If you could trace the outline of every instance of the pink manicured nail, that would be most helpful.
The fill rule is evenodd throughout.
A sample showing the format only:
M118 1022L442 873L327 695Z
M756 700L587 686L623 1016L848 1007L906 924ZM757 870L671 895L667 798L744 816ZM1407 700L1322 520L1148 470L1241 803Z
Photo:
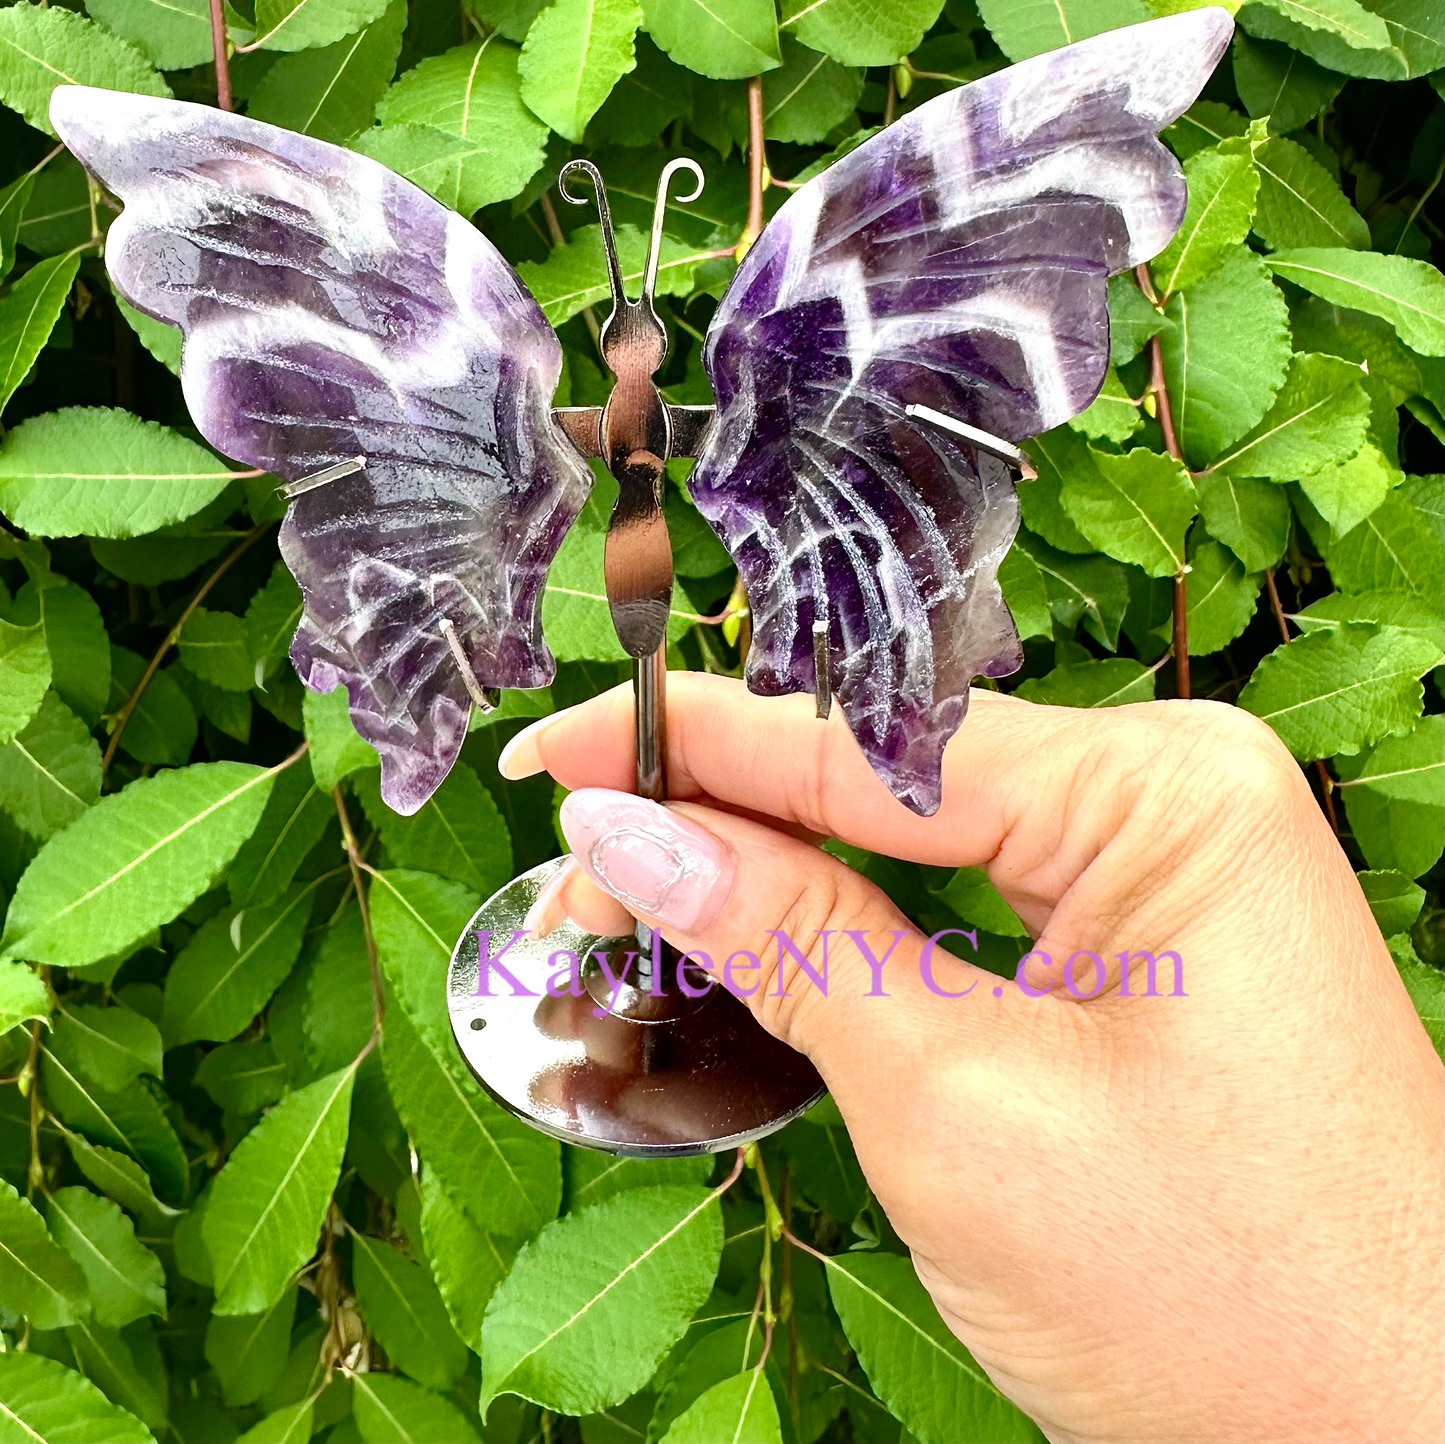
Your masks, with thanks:
M709 831L659 804L614 790L591 788L569 793L560 810L560 823L574 856L595 882L633 911L683 931L695 931L715 919L731 891L735 870L732 851Z

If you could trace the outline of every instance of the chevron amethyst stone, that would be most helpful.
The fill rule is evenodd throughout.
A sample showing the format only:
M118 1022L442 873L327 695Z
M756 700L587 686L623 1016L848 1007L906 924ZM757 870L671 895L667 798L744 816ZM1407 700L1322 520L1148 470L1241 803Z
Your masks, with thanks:
M346 686L354 724L382 756L382 794L397 812L415 812L447 774L466 734L471 701L441 628L449 620L477 678L487 686L532 687L550 681L554 665L540 633L539 606L546 570L592 484L589 471L552 423L550 409L562 361L557 337L511 267L475 227L378 163L343 148L203 106L63 85L50 106L54 127L87 168L127 204L108 235L107 264L115 285L133 306L184 331L182 383L194 423L222 453L295 480L359 455L366 469L298 496L281 528L281 550L306 599L290 655L304 683L317 691Z
M925 816L940 806L942 748L964 718L970 679L1014 671L1022 652L996 576L1017 527L1017 501L1005 469L985 452L906 416L908 404L923 404L1013 442L1060 424L1089 404L1101 386L1108 360L1107 277L1156 255L1182 220L1187 195L1180 167L1155 136L1196 97L1231 38L1229 13L1212 7L1115 31L1024 62L925 103L794 192L749 252L712 321L704 355L718 414L688 486L695 501L737 561L747 586L755 633L746 673L753 691L773 695L815 688L813 625L826 627L831 686L869 762L901 801Z

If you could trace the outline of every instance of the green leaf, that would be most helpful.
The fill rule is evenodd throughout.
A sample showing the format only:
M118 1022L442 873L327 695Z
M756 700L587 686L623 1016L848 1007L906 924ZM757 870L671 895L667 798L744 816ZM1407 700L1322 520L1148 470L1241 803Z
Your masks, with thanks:
M1120 446L1144 424L1138 404L1129 394L1111 363L1106 373L1100 392L1089 406L1067 423L1070 428L1094 439L1105 439Z
M234 475L207 450L174 431L117 409L73 407L27 420L6 435L0 450L0 508L15 525L40 536L136 537L192 515L223 492Z
M1297 637L1264 658L1239 697L1239 705L1269 723L1300 760L1354 753L1387 735L1409 732L1420 715L1423 693L1418 677L1440 662L1441 649L1414 634L1392 628L1347 624L1336 629Z
M864 78L861 71L844 67L786 35L779 37L783 65L763 76L764 134L768 140L806 144L819 142L852 113L862 93Z
M359 778L356 787L370 822L377 828L392 860L401 867L432 873L460 883L486 898L512 877L511 837L493 799L472 768L459 761L419 811L406 818L392 811L381 799L373 776Z
M1316 246L1367 249L1370 243L1369 228L1333 179L1302 146L1282 138L1269 139L1256 155L1261 182L1253 229L1271 250Z
M165 1274L158 1257L135 1238L134 1226L116 1204L79 1186L60 1189L47 1199L46 1211L53 1237L77 1263L86 1277L94 1320L102 1326L119 1328L148 1314L166 1314Z
M1236 89L1250 117L1268 117L1275 132L1284 135L1302 128L1336 97L1344 83L1344 77L1319 65L1293 48L1270 41L1252 39L1242 30L1236 30L1232 48L1232 66Z
M113 34L133 43L159 70L181 70L212 62L213 52L209 0L86 0L87 13ZM251 39L250 27L228 4L225 8L227 30L233 44L242 45Z
M1022 1412L1000 1395L979 1366L947 1328L906 1258L882 1253L845 1255L826 1259L829 1292L844 1329L877 1397L924 1443L974 1439L1025 1441L1036 1438L1034 1427Z
M9 744L0 749L0 805L25 832L40 841L46 840L81 815L98 800L101 785L100 750L85 724L73 715L52 692L45 695L37 712Z
M0 11L0 102L21 113L27 122L54 137L48 114L51 92L59 84L79 84L169 98L171 92L138 49L70 10L18 2Z
M1018 541L1035 561L1043 575L1051 612L1060 626L1070 630L1082 621L1088 631L1110 650L1117 648L1119 630L1128 607L1129 595L1128 575L1122 566L1103 556L1079 557L1060 552L1021 532Z
M226 909L206 921L176 958L166 977L162 1025L167 1049L194 1040L224 1041L237 1035L262 1008L289 973L298 956L315 895L315 882L269 904L244 909L234 915Z
M8 275L14 264L17 235L21 220L30 200L35 181L35 174L29 171L0 189L0 280Z
M554 247L545 262L522 262L517 271L554 327L591 305L606 300L610 294L601 232L599 226L584 226L573 232L566 244ZM692 289L694 272L706 255L664 234L659 258L656 295L688 295ZM617 253L625 287L630 292L636 291L643 275L647 240L637 228L629 225L616 226Z
M1372 868L1396 870L1413 879L1426 873L1437 862L1445 845L1445 722L1438 714L1423 718L1407 735L1388 737L1362 758L1335 758L1335 770L1342 779L1339 789L1349 823L1362 852Z
M658 46L676 62L701 75L723 80L744 79L781 65L776 13L771 0L643 0L644 25Z
M1116 559L1142 567L1150 577L1171 576L1182 569L1185 562L1184 536L1197 507L1194 486L1183 466L1169 457L1140 447L1123 455L1091 452L1092 466L1073 468L1065 478L1060 499L1067 515L1094 547Z
M1169 324L1165 317L1142 293L1132 272L1110 277L1107 292L1110 326L1111 364L1121 367L1137 356L1149 339Z
M1444 15L1439 0L1372 0L1371 9L1384 20L1394 47L1404 55L1408 66L1408 77L1413 78L1439 72L1445 61Z
M353 1284L362 1314L370 1330L397 1367L424 1385L444 1391L458 1379L467 1364L467 1349L453 1327L437 1287L425 1266L408 1258L390 1244L359 1234L353 1234Z
M636 0L555 0L537 16L527 34L520 59L521 95L529 109L562 136L580 142L587 125L620 77L634 68L633 38L644 17Z
M178 686L186 692L196 710L221 732L245 744L249 742L253 708L249 691L228 690L198 678L183 662L178 662L169 670Z
M50 1012L50 999L44 984L37 974L23 963L7 959L0 962L0 1036L20 1023L30 1019L47 1017Z
M86 1277L71 1257L50 1236L40 1215L9 1183L0 1178L0 1288L7 1310L28 1317L35 1328L50 1329L66 1326L89 1313ZM4 1374L0 1372L0 1401L3 1397ZM10 1354L0 1354L0 1370L8 1359Z
M1407 936L1389 939L1389 943L1403 982L1419 1017L1438 1054L1445 1056L1445 979L1440 970L1423 964L1414 955ZM1405 947L1396 948L1396 943L1403 943Z
M734 1318L725 1301L705 1308L653 1380L659 1392L645 1425L648 1439L660 1439L677 1420L713 1386L726 1381L741 1371L757 1368L761 1356L763 1339L762 1323L749 1317L749 1310ZM698 1327L716 1308L728 1321L705 1331ZM808 1128L815 1134L822 1130Z
M1254 573L1275 566L1283 555L1288 542L1291 518L1288 495L1282 488L1265 481L1215 472L1198 478L1196 484L1201 516L1210 535L1225 543L1240 559L1248 572Z
M53 1021L52 1044L57 1051L79 1059L83 1075L106 1091L119 1093L144 1072L159 1077L162 1071L162 1048L159 1030L151 1020L123 1005L105 1006L69 1001L62 1004Z
M137 1417L151 1429L164 1432L168 1423L168 1377L150 1319L121 1331L85 1319L67 1328L65 1336L79 1368L111 1401Z
M1265 260L1273 273L1330 302L1378 316L1390 323L1405 344L1425 357L1445 355L1445 345L1441 317L1445 307L1445 277L1429 263L1407 257L1336 248L1309 247L1279 252Z
M6 405L30 372L62 312L80 264L80 256L75 252L67 252L40 261L13 285L7 295L0 299L0 410Z
M569 1147L566 1151L567 1212L576 1212L628 1189L667 1185L706 1185L712 1172L713 1158L707 1154L680 1158L627 1158L590 1149Z
M518 49L494 38L457 47L425 60L401 77L383 96L377 109L384 131L401 126L425 126L444 132L462 144L460 149L448 147L436 174L418 182L464 213L518 194L543 163L548 128L523 105L518 69ZM374 133L361 148L374 153ZM388 162L386 153L376 157Z
M1389 493L1403 478L1399 470L1391 465L1377 446L1367 442L1354 457L1344 462L1325 466L1313 474L1300 478L1299 485L1314 507L1330 526L1332 551L1335 540L1344 536L1379 507Z
M1171 298L1166 311L1172 327L1160 335L1166 383L1181 447L1190 466L1197 469L1249 431L1266 412L1284 381L1291 354L1286 305L1259 258L1240 248L1198 285Z
M1245 567L1229 549L1215 541L1205 539L1191 546L1186 584L1186 617L1189 654L1199 656L1219 651L1241 635L1255 614L1261 578L1247 574ZM1169 640L1169 628L1165 626L1156 630L1165 641Z
M136 310L114 293L112 298L117 308L150 354L174 374L179 376L182 348L182 335L179 328L156 320Z
M1052 622L1043 575L1034 559L1020 546L1012 546L999 567L998 580L1020 638L1052 636Z
M382 14L365 27L320 49L310 49L278 58L251 94L247 107L247 116L329 141L342 142L371 125L378 102L392 78L400 51L407 13L405 0L392 0Z
M314 1251L323 1218L336 1182L347 1140L351 1097L357 1067L355 1063L284 1097L241 1141L214 1182L201 1231L215 1270L217 1315L264 1313L285 1290Z
M1392 870L1360 872L1357 877L1376 922L1384 936L1389 937L1410 928L1418 917L1425 898L1425 891L1400 872Z
M1193 285L1209 274L1244 242L1253 221L1260 181L1252 153L1264 138L1262 133L1227 139L1214 147L1196 152L1184 165L1189 198L1184 219L1169 245L1151 264L1151 271L1164 297Z
M758 1444L781 1444L782 1432L776 1401L761 1369L751 1369L712 1386L674 1421L662 1438L662 1444L708 1444L712 1441L754 1441Z
M303 860L320 839L336 814L333 798L317 790L308 769L296 767L279 774L258 825L238 851L229 871L229 884L232 901L238 909L264 906L279 899L290 885Z
M404 1378L370 1371L353 1377L353 1412L361 1438L369 1444L417 1444L421 1441L444 1440L462 1444L480 1444L481 1436L450 1400Z
M956 870L945 886L936 890L935 895L964 920L984 930L1001 936L1028 937L1027 929L990 881L983 867L964 867Z
M389 0L257 0L254 48L284 51L300 51L328 46L369 25L385 12Z
M73 966L105 958L169 921L206 889L258 822L275 774L259 767L233 762L204 763L142 779L103 799L46 844L17 885L0 942L8 955Z
M586 139L589 146L613 145L631 148L652 148L659 133L692 111L693 77L666 57L645 34L639 34L635 42L636 67L618 81L588 126Z
M29 583L18 593L7 618L16 624L40 623L52 661L52 686L62 702L92 727L99 721L109 698L111 660L110 645L99 606L83 588L70 582L58 585Z
M197 607L187 619L178 642L182 662L199 678L225 690L244 692L249 690L254 679L245 621L232 613Z
M1016 62L1103 32L1151 19L1150 11L1141 0L981 0L978 10L990 34L1009 59Z
M38 712L49 688L52 676L51 659L42 628L38 625L21 628L0 620L0 743L7 744L23 732Z
M521 1253L489 1305L482 1330L482 1413L500 1392L516 1393L561 1413L584 1414L605 1408L639 1389L686 1329L688 1320L707 1296L716 1275L723 1239L721 1213L714 1194L697 1188L657 1187L630 1191L548 1225Z
M1445 645L1440 607L1414 593L1391 591L1368 591L1356 594L1334 593L1311 604L1290 618L1305 632L1334 628L1345 622L1364 622L1400 628L1415 632L1438 645Z
M310 1439L314 1431L314 1401L308 1397L283 1406L267 1415L237 1438L237 1444L303 1444Z
M555 1214L560 1198L559 1146L504 1111L479 1088L459 1059L447 1015L443 983L455 940L475 912L477 897L456 884L418 873L388 872L375 875L370 895L373 930L391 994L383 1040L383 1065L396 1107L415 1140L417 1151L449 1192L481 1227L504 1236L531 1230Z
M17 242L40 255L49 256L86 245L92 238L91 180L77 160L67 152L59 156L35 175L32 192L18 230ZM107 228L111 212L98 208L93 218L102 231Z
M148 1232L163 1232L169 1221L177 1218L179 1211L157 1199L148 1176L137 1162L126 1154L104 1145L91 1143L79 1134L62 1129L70 1152L79 1170L91 1184L115 1200L137 1217Z
M1093 471L1093 453L1073 427L1066 425L1029 440L1025 448L1034 463L1037 478L1018 487L1018 496L1022 517L1028 528L1058 550L1078 554L1087 554L1095 550L1094 545L1078 529L1061 504L1065 478L1078 473L1088 474Z
M154 673L137 701L121 739L120 748L138 761L165 764L184 764L189 757L197 741L198 727L195 708L168 669ZM110 649L111 690L107 711L118 712L145 672L148 663L141 657L113 644Z
M420 1184L421 1208L420 1225L431 1270L456 1332L470 1348L479 1353L484 1311L494 1291L509 1270L520 1240L499 1238L476 1225L451 1199L430 1167L423 1167Z
M1288 374L1269 411L1251 431L1215 460L1212 466L1239 476L1261 477L1277 481L1295 480L1352 458L1364 444L1370 409L1360 368L1337 357L1313 353L1293 356Z
M329 692L321 693L307 689L303 699L304 730L309 746L309 763L316 787L325 793L331 792L343 779L360 770L381 765L375 749L357 733L350 719L348 693L343 684Z
M846 66L891 65L917 48L942 11L942 0L904 0L885 8L861 0L784 0L782 27L792 32L800 42Z
M1350 47L1357 49L1385 49L1391 45L1389 33L1381 19L1355 0L1262 0L1263 6L1296 25L1308 30L1324 32L1337 37Z
M204 1345L205 1357L215 1370L222 1387L225 1403L231 1407L253 1403L275 1383L286 1364L290 1348L291 1329L296 1307L297 1290L293 1287L282 1292L269 1309L254 1315L212 1316L207 1323Z
M277 560L265 586L255 594L247 608L245 616L248 650L253 669L253 679L259 686L286 660L291 639L301 618L303 601L299 588L284 562Z
M0 1409L16 1440L49 1440L71 1444L154 1444L153 1436L136 1417L110 1403L103 1393L84 1376L51 1359L36 1354L10 1351L0 1355Z
M1404 79L1410 68L1406 55L1392 44L1388 27L1382 25L1380 17L1351 0L1264 0L1260 3L1244 5L1238 14L1239 25L1254 37L1286 43L1325 67L1344 74L1383 79Z
M229 1042L207 1053L193 1075L194 1082L205 1090L222 1109L242 1115L256 1112L280 1099L286 1088L286 1071L268 1040L255 1040L247 1042Z
M1445 566L1441 557L1440 478L1409 477L1360 523L1330 547L1329 572L1340 588L1351 593L1392 590L1411 593L1429 600L1439 612Z
M1154 695L1155 673L1133 659L1116 657L1060 666L1042 678L1024 680L1013 695L1041 704L1076 707L1104 707L1151 700Z
M56 1039L54 1051L41 1045L41 1074L47 1102L58 1118L102 1145L132 1155L155 1180L162 1196L176 1203L185 1197L188 1181L188 1162L175 1132L142 1078L114 1093L88 1081L82 1062L66 1045L65 1036Z

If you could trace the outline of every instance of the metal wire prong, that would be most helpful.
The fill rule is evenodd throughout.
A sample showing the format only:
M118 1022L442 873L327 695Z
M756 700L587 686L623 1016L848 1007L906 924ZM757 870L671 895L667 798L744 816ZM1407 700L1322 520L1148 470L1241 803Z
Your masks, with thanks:
M364 469L367 464L366 456L356 456L289 483L283 483L280 489L287 500L292 500L299 496Z
M910 404L905 407L907 417L919 419L967 440L1018 468L1027 465L1027 457L1019 448L987 432L961 421L956 418L923 405Z
M451 620L444 617L439 624L439 629L451 652L472 701L483 715L493 711L497 704L494 693L490 695L474 674Z
M570 161L560 171L557 184L558 191L567 202L574 204L586 204L586 197L572 194L565 183L572 174L584 174L592 184L602 234L614 307L619 308L627 303L616 250L615 239L603 180L596 166L591 161L579 159Z
M696 182L692 192L685 196L680 195L675 199L684 204L699 198L706 181L701 166L690 158L684 157L671 160L661 174L656 193L650 245L642 287L641 302L649 306L653 301L670 180L679 170L690 170Z
M821 720L826 720L830 715L832 699L831 680L829 670L828 621L819 619L812 623L813 655L815 675L816 716Z

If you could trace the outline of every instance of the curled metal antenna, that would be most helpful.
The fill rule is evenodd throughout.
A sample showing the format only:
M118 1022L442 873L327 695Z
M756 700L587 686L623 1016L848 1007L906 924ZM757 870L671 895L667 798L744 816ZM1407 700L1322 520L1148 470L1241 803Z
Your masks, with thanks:
M590 180L598 212L608 269L610 285L614 306L619 308L625 305L626 301L605 188L600 172L590 161L578 159L569 162L561 169L557 184L559 192L567 202L578 205L586 204L587 196L572 193L567 186L568 179L578 174Z
M498 703L497 695L482 686L472 669L451 620L444 617L439 624L439 629L449 648L463 679L464 684L473 702L483 714L493 711Z
M690 171L696 183L689 194L675 197L679 202L684 204L697 199L703 191L705 180L703 170L695 160L684 157L671 160L662 173L658 183L655 201L650 243L640 301L649 306L653 303L669 187L672 177L680 170Z

